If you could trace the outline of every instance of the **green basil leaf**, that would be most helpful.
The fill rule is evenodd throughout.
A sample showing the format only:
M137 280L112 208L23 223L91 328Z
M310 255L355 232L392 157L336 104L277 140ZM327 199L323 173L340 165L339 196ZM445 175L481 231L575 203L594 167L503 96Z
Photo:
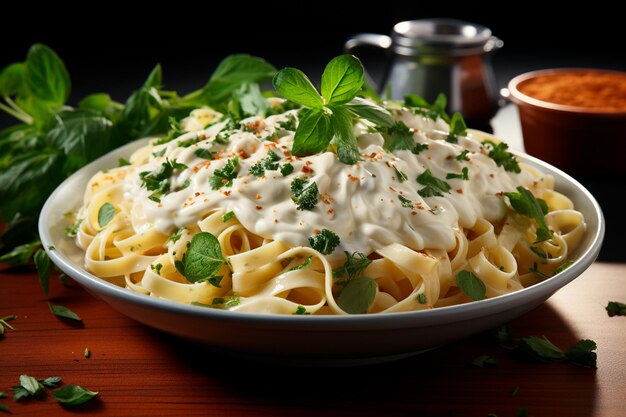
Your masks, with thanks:
M206 104L206 101L213 105L217 105L227 100L235 90L239 88L243 83L256 83L270 80L276 72L276 69L270 64L261 58L245 54L231 55L222 60L213 73L209 81L205 87L197 93L192 93L182 99L185 101L196 99L200 100L200 104Z
M15 247L10 251L0 256L0 264L4 264L7 263L13 266L19 266L26 265L30 260L34 253L42 244L38 241L24 244Z
M19 378L20 386L26 390L31 396L35 396L39 393L43 386L34 378L28 375L22 374Z
M26 81L30 90L34 96L51 104L57 106L63 105L67 100L69 96L71 88L70 78L63 62L53 50L42 44L35 44L30 49L27 55L26 64Z
M124 107L123 105L112 100L108 93L95 93L87 96L80 101L78 108L82 110L86 110L95 112L114 122L118 121L122 114Z
M363 67L359 59L352 55L345 54L333 58L326 66L321 79L321 91L323 96L328 104L339 104L346 103L353 99L360 91L364 82L364 72Z
M375 297L377 287L376 283L372 278L366 277L361 277L350 280L341 292L341 294L337 302L340 308L350 314L362 314L367 313L367 311L373 302Z
M292 153L296 156L305 156L315 154L324 151L328 146L332 138L331 124L329 115L322 109L315 108L302 112L297 130L295 135L292 149Z
M56 401L60 404L66 407L71 407L79 405L84 403L90 400L98 395L98 392L94 392L76 385L66 385L56 390L52 391L52 395L54 396Z
M264 115L268 107L267 99L262 94L258 84L246 82L241 85L235 92L232 99L237 101L244 116L255 116Z
M14 63L4 68L0 74L0 96L5 97L20 95L24 95L26 90L26 67L24 63Z
M133 137L137 137L148 126L152 119L152 113L156 110L161 110L161 105L158 98L158 91L162 82L162 71L161 67L158 63L153 69L142 86L130 95L125 104L121 119L118 128L122 133Z
M415 142L413 134L406 125L401 121L394 121L391 126L387 126L379 130L384 139L384 149L392 152L398 150L412 150L415 146Z
M44 386L50 388L54 388L58 387L61 383L62 381L60 377L56 376L55 377L51 377L41 380L37 380Z
M331 117L331 123L334 133L334 140L337 145L337 154L339 159L342 163L350 165L355 163L361 160L356 137L354 133L353 123L351 113L343 107L332 107L333 113Z
M46 136L45 140L48 144L57 149L61 149L66 156L64 167L64 172L68 175L107 152L111 150L115 147L112 136L113 130L111 121L101 116L85 116L81 114L74 117L70 114L65 114L66 119L50 130Z
M497 360L495 358L485 354L484 354L475 358L471 363L474 366L483 368L488 367L492 367L496 365L497 364Z
M6 413L11 413L10 409L7 405L3 404L0 404L0 411L2 411Z
M105 202L100 208L98 212L98 223L100 227L104 227L112 220L116 213L115 207L111 203Z
M65 307L60 305L56 305L49 303L48 302L50 310L54 315L78 321L82 321L82 319L75 313L69 309Z
M323 100L307 76L302 71L295 68L287 67L277 72L273 79L273 84L277 92L290 101L309 107L316 108L321 108L324 104Z
M396 122L392 115L384 108L359 97L355 97L353 100L345 104L346 108L352 112L357 117L370 121L378 126L387 127L392 127Z
M50 260L47 254L43 249L39 249L34 256L34 260L35 266L37 270L38 278L41 286L46 296L48 295L49 288L50 268Z
M224 264L225 260L222 254L219 242L215 236L207 232L202 232L195 235L192 239L189 248L184 256L184 270L186 279L191 282L195 282L208 279L216 274Z
M486 296L486 286L476 275L471 272L466 270L461 270L456 276L456 283L458 288L466 295L470 298L474 300L483 300Z

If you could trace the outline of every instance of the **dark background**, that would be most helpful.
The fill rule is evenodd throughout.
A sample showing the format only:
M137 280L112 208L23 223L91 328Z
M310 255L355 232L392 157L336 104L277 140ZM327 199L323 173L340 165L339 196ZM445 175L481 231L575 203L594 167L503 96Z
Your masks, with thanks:
M153 66L159 62L163 65L165 87L185 92L202 87L221 58L232 53L249 53L263 57L277 67L294 66L305 70L313 76L320 73L325 63L342 51L344 41L351 35L362 32L389 33L397 21L431 17L451 17L483 24L504 41L504 48L493 57L498 82L503 86L514 75L532 69L560 66L602 67L626 70L624 19L621 14L597 2L578 8L572 5L554 10L540 4L503 2L498 6L478 6L478 1L462 7L446 2L412 2L386 1L376 10L356 5L348 6L338 2L264 1L252 9L236 1L218 3L220 10L199 6L197 2L172 2L170 7L130 12L123 3L89 3L84 10L59 6L11 6L22 8L4 16L0 32L0 67L15 61L22 61L31 43L42 42L52 47L65 61L73 81L73 101L90 92L105 91L122 101L132 89L141 84ZM375 71L383 59L370 54L364 58L365 65Z
M198 2L173 2L166 8L155 5L135 12L128 11L129 3L86 3L80 6L12 4L12 10L3 14L0 29L0 68L12 62L23 60L31 43L42 42L53 48L65 62L72 78L73 88L70 104L76 104L81 97L94 92L106 92L122 102L132 90L139 86L156 63L162 63L165 88L187 93L204 85L218 62L230 53L248 53L263 57L277 67L290 66L301 68L316 81L326 62L341 53L345 40L355 33L368 32L389 34L395 22L430 17L450 17L483 24L504 41L504 47L492 58L497 80L501 88L515 75L529 70L554 67L590 67L626 70L626 52L624 30L626 19L611 7L600 2L587 3L582 8L573 4L553 9L545 4L503 2L495 5L473 2L461 7L448 2L383 2L376 10L363 5L345 5L338 1L330 2L263 1L253 8L232 0L210 7L213 2L200 6ZM619 205L615 199L615 189L623 189L624 178L591 177L577 178L591 190L603 207L608 223L607 239L601 255L602 260L625 261L626 244L621 237L626 231ZM362 56L365 65L372 73L380 73L384 60L383 56L371 53ZM12 123L10 117L0 113L0 128Z

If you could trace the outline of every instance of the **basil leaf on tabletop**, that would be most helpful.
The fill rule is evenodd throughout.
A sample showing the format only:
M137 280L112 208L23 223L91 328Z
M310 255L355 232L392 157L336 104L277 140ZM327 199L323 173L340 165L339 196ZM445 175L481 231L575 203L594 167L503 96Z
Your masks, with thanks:
M76 385L66 385L56 390L52 391L52 394L58 403L65 407L72 407L77 406L86 402L97 396L99 392L94 392Z

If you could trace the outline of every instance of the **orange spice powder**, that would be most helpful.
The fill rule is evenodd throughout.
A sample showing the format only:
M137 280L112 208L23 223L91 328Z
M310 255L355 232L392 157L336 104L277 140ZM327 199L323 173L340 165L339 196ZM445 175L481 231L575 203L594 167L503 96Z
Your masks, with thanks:
M626 110L626 73L616 72L590 71L563 71L540 75L534 78L524 81L518 85L518 89L525 95L539 100L557 104L589 108L601 108L621 110Z

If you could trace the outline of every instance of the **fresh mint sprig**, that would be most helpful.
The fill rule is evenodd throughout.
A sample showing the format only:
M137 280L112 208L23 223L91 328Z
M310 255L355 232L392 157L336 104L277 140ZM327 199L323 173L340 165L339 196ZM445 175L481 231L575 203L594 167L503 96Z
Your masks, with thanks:
M355 56L345 54L332 59L325 68L321 78L321 95L307 76L300 70L288 67L281 70L274 76L273 84L277 92L287 99L305 107L299 114L300 119L294 138L292 151L295 156L305 156L321 152L327 149L332 141L336 146L338 159L345 164L353 164L360 160L356 137L353 131L353 119L363 118L377 125L389 127L394 125L394 119L385 109L355 96L360 92L364 82L364 71L361 63Z

